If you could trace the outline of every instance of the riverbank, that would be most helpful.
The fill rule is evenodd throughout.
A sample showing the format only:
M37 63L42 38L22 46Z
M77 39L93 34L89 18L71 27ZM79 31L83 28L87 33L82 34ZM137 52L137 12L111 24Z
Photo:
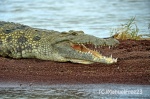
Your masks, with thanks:
M88 65L68 63L61 63L49 61L45 61L34 59L17 59L19 60L13 59L0 57L0 82L15 82L13 81L19 82L32 83L32 84L36 83L57 84L95 84L108 83L129 84L133 84L150 85L150 40L137 40L139 41L131 40L123 40L125 41L120 41L120 44L116 47L114 47L110 49L106 47L99 49L103 54L104 55L108 56L112 54L114 58L118 58L118 62L114 64L109 65L100 63L96 63Z

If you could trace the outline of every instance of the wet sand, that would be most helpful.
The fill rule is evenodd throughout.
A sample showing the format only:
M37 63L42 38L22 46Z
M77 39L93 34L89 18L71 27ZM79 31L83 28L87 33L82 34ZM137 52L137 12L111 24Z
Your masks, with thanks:
M33 83L60 84L97 84L108 83L129 84L133 84L150 85L150 40L141 40L137 41L131 40L123 40L125 41L120 41L119 45L110 49L107 47L96 49L101 51L104 55L109 56L112 54L114 58L118 58L118 62L114 64L109 65L100 63L96 63L88 65L78 64L74 64L69 62L65 63L62 63L50 61L44 61L36 59L16 59L6 58L0 57L0 82L19 82L30 83L35 84Z

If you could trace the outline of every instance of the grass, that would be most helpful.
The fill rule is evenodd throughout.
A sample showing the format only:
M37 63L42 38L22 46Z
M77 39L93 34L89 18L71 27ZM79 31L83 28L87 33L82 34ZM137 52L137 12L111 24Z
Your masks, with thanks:
M145 36L143 35L139 35L139 30L135 22L135 17L134 17L130 19L129 20L127 23L120 25L122 26L111 30L111 32L110 32L112 37L116 38L117 39L125 40L129 39L136 40L140 40L144 38L141 36ZM149 33L148 35L150 35Z

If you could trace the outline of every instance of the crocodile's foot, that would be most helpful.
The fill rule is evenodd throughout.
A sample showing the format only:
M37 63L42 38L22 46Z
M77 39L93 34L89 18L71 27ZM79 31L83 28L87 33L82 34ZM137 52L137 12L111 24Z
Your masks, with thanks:
M95 61L109 64L116 63L117 62L117 58L112 58L112 55L110 55L110 57L103 56L101 53L96 50L98 47L91 44L75 44L71 43L71 47L79 53L85 55L90 56L94 59L92 60ZM83 60L75 59L71 59L72 62L76 63L89 64L94 63L91 61ZM93 46L95 47L91 47L93 48L86 46L89 45ZM110 49L110 46L109 47Z

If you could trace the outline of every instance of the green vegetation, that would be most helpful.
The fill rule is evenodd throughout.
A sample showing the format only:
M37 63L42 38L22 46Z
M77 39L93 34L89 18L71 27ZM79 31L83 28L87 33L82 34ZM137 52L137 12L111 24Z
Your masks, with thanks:
M140 40L144 38L141 36L145 36L146 35L141 35L137 34L139 33L139 30L135 22L135 17L134 17L132 18L126 23L122 25L121 26L121 27L114 29L111 30L111 36L117 39L125 40L129 39L136 40Z

